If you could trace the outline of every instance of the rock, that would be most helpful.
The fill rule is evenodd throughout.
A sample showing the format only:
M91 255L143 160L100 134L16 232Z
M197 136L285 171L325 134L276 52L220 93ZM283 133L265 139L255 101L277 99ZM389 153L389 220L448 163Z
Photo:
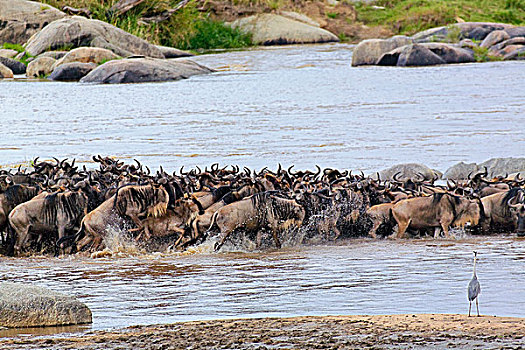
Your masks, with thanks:
M142 55L155 58L164 58L164 56L159 48L143 40L112 25L102 21L89 19L78 16L74 16L57 20L51 23L34 36L27 42L26 49L27 53L34 56L48 50L55 50L61 47L67 46L78 47L86 46L97 47L107 49L112 51L116 54L123 57L134 55Z
M479 170L479 166L475 163L468 163L460 162L446 170L443 176L444 179L462 180L467 178L468 174L477 172Z
M0 79L11 78L13 78L13 72L7 67L0 63Z
M433 28L418 33L413 36L414 41L418 43L429 42L447 42L457 36L460 39L484 40L490 32L497 30L501 30L514 27L512 25L500 23L480 22L466 22L462 23L458 23L448 26Z
M41 76L46 76L50 74L53 70L54 65L56 60L50 57L41 57L32 61L28 64L26 72L26 76L30 78L37 78Z
M68 52L65 56L58 60L55 64L55 68L63 64L74 62L88 63L92 63L99 64L105 61L113 60L122 58L111 51L106 49L95 47L79 47Z
M408 66L422 66L437 65L447 63L443 59L434 53L426 47L420 44L412 44L404 47L400 54L397 62L397 66L405 67Z
M55 68L49 77L50 80L59 81L78 81L85 76L90 72L98 66L94 63L72 62L70 63L64 63Z
M492 178L498 176L502 176L519 172L522 176L525 175L525 158L514 158L511 157L507 158L494 158L479 164L472 163L468 164L461 162L453 166L446 171L443 178L450 179L467 179L470 173L474 174L478 172L483 172L486 166L488 173L487 178Z
M187 57L194 56L194 55L188 52L184 51L174 48L165 46L157 45L156 46L162 53L166 59L183 57Z
M12 58L16 56L18 53L18 51L11 49L0 49L0 57Z
M29 285L25 283L0 282L0 325L10 328L21 327L33 327L66 325L83 324L92 322L92 315L90 310L85 304L80 302L73 297L58 293L42 287Z
M480 45L480 47L487 48L489 48L496 44L508 39L510 39L510 37L506 31L502 30L496 30L492 32L483 40L483 41Z
M470 50L448 44L442 43L428 43L424 44L421 44L437 55L447 63L451 64L454 63L462 63L475 62L474 54L472 50Z
M213 70L189 60L170 60L146 58L137 58L133 59L126 59L107 62L93 70L80 81L84 83L131 83L152 82L171 81L183 79L195 75L212 73Z
M296 44L317 43L338 42L339 38L329 31L278 15L272 14L261 14L239 19L231 23L232 28L238 28L244 32L248 33L252 33L254 43L261 45L273 45Z
M525 60L525 47L523 47L506 54L503 58L505 60Z
M65 56L69 51L46 51L37 56L37 58L40 57L49 57L53 58L57 60Z
M399 47L405 46L413 43L412 39L405 36L395 36L389 39L371 39L362 41L354 48L352 58L352 66L369 65L376 65L383 55ZM396 62L397 64L397 57Z
M506 57L504 56L510 57L507 55L509 55L522 49L523 47L524 49L524 45L509 45L504 48L496 52L496 55L502 57Z
M525 37L515 37L510 39L509 39L499 43L492 46L491 49L492 50L498 51L503 49L508 46L513 45L521 45L525 44Z
M49 23L66 16L66 14L48 5L38 2L22 0L0 0L0 43L7 43L24 44L32 35L36 33Z
M459 47L464 48L474 49L474 48L478 47L478 44L477 44L470 39L462 39L458 44Z
M508 34L510 38L521 37L525 37L525 27L513 27L505 29L506 33Z
M281 11L279 14L290 19L297 21L316 27L320 27L320 23L319 23L307 16L306 15L295 12L287 11Z
M440 177L441 173L430 168L422 164L412 163L408 163L404 164L399 164L383 170L379 172L381 180L392 179L395 174L399 172L398 178L418 178L418 173L420 173L428 179L432 179L436 177Z
M26 68L25 64L10 58L0 57L0 64L2 64L12 70L13 74L25 74L26 70Z

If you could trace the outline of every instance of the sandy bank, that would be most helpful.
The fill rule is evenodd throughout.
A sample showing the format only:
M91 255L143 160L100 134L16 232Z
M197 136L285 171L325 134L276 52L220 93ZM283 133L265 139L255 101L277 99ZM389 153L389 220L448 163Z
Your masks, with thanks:
M525 330L525 318L516 318L485 316L468 318L464 315L425 314L421 315L350 316L275 318L185 322L166 325L136 326L119 330L90 332L79 336L56 338L50 336L8 339L0 339L0 349L39 349L43 348L64 349L209 349L336 349L359 348L400 349L409 348L481 348L485 349L516 348L523 346Z

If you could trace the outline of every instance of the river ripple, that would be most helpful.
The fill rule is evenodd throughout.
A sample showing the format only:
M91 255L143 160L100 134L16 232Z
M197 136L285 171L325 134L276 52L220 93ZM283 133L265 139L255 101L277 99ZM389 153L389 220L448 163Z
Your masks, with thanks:
M110 86L52 82L0 81L0 115L5 131L0 143L0 158L3 164L13 164L39 156L62 156L88 160L92 154L115 155L121 157L135 157L156 168L162 163L167 169L219 162L257 167L295 164L300 167L313 168L314 164L344 168L376 170L401 162L423 162L442 171L457 161L483 161L491 157L522 156L525 148L525 132L522 123L525 101L522 86L525 79L524 62L501 62L417 68L376 67L351 68L352 45L336 44L265 48L200 56L194 60L220 71L212 75L193 77L184 81Z

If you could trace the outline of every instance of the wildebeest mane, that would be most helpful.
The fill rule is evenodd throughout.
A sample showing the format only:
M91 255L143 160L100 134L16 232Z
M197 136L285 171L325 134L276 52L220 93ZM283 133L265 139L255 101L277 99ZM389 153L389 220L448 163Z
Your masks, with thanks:
M27 201L31 199L38 194L38 189L34 187L28 187L23 185L17 184L19 185L14 185L9 187L4 193L6 200L11 203L15 204L19 204Z

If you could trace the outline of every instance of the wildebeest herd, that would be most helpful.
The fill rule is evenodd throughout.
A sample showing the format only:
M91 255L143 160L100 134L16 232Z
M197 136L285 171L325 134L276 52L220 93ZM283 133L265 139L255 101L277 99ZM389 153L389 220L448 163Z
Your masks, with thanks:
M154 174L137 160L129 164L109 157L94 156L93 161L98 164L98 169L79 168L72 160L39 161L36 157L26 169L0 170L0 214L1 252L8 255L94 251L103 249L109 231L114 230L147 247L150 243L162 241L172 248L181 250L215 236L215 250L219 250L228 239L242 235L256 242L259 248L268 236L280 247L283 239L295 238L301 243L312 239L335 240L340 238L361 236L402 238L406 235L448 235L451 228L460 227L476 233L514 232L525 236L525 180L519 176L487 178L487 171L469 175L466 181L448 181L446 185L435 185L437 178L427 178L421 174L410 178L398 173L391 179L380 180L379 174L373 177L330 168L301 171L279 167L275 171L265 168L257 171L236 166L201 168L169 174L161 167Z

